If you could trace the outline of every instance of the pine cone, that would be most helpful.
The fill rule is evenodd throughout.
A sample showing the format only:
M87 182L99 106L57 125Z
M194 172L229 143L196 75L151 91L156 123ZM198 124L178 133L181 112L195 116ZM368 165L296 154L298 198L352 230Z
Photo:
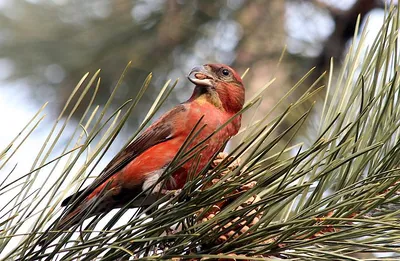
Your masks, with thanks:
M262 199L256 194L251 196L233 211L239 211L237 215L233 216L231 221L225 224L219 224L222 223L218 220L213 228L215 232L220 233L225 232L217 238L216 242L209 242L212 243L224 243L232 238L236 238L245 233L248 233L249 229L258 223L262 217L263 213L259 207L254 208L244 213L244 209L248 208L252 205L257 203ZM217 215L234 200L241 196L245 192L250 190L257 185L257 181L249 181L236 189L228 195L224 195L225 199L223 198L217 203L211 206L205 214L203 213L205 210L201 209L198 214L200 220L196 221L202 223L212 220ZM224 153L219 153L212 163L210 167L215 168L225 160L228 162L232 161L219 175L214 177L209 184L206 184L202 189L206 189L221 181L225 175L229 174L240 166L240 159L227 158L228 154ZM215 258L193 258L189 259L179 258L173 260L185 260L196 261L211 260L226 261L239 260L238 257L242 260L246 261L247 259L241 259L246 256L241 256L234 254L223 255L233 257ZM246 176L227 178L224 182L229 182L233 180L237 182L246 178ZM210 175L215 172L211 169L209 172ZM266 256L259 256L258 257L262 258ZM274 238L269 240L273 242Z
M240 216L236 216L232 221L222 226L217 224L213 229L219 232L226 230L223 235L219 236L217 243L221 243L226 241L232 237L235 238L245 233L260 220L262 213L259 207L246 213L247 220L243 218L243 212L240 212ZM253 188L257 183L256 181L252 181L243 185L230 194L226 196L229 199L222 200L211 207L206 214L202 216L201 222L205 222L211 220L233 200L245 192ZM240 160L236 159L228 166L226 170L221 173L220 176L212 180L208 187L213 185L220 181L223 177L235 169L240 165ZM238 211L242 210L260 201L262 199L257 195L253 195L239 206L235 209ZM227 157L227 153L220 153L213 162L212 167L214 168L220 164ZM203 208L200 212L201 214L204 210ZM228 178L226 182L231 181ZM242 221L238 223L241 219Z

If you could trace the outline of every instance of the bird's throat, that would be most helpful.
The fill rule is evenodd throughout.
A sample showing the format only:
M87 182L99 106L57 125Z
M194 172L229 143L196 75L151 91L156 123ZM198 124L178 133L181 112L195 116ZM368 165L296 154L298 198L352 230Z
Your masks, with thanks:
M217 93L216 92L214 93L206 93L199 96L196 100L197 101L200 103L209 103L213 105L219 109L224 110L224 109L220 100Z
M190 101L195 101L201 104L208 103L209 103L221 110L224 110L224 108L217 92L217 91L209 87L202 87L196 86L191 98L190 97Z

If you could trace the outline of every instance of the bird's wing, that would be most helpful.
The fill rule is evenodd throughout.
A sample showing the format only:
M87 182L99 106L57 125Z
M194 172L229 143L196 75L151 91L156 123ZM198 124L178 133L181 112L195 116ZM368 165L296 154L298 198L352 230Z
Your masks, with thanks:
M154 123L136 139L124 149L115 156L91 185L84 189L66 198L61 205L66 206L70 204L72 198L83 200L85 198L95 189L124 167L136 157L154 145L161 143L174 138L174 124L177 118L182 119L183 115L186 110L184 103L174 108Z

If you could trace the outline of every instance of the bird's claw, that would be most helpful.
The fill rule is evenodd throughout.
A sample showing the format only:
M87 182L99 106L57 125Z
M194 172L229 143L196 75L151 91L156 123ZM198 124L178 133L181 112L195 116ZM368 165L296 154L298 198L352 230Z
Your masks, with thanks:
M182 189L178 189L174 190L162 190L161 193L166 196L172 197L176 197L181 193Z

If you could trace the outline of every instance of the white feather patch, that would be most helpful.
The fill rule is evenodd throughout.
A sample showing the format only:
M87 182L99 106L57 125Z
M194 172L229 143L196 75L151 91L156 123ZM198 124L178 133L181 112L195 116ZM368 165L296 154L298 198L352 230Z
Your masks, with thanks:
M147 173L147 177L142 186L143 191L146 191L146 194L149 194L159 192L161 188L161 183L157 184L153 189L154 190L149 190L159 179L164 171L164 169L161 169L148 174Z

